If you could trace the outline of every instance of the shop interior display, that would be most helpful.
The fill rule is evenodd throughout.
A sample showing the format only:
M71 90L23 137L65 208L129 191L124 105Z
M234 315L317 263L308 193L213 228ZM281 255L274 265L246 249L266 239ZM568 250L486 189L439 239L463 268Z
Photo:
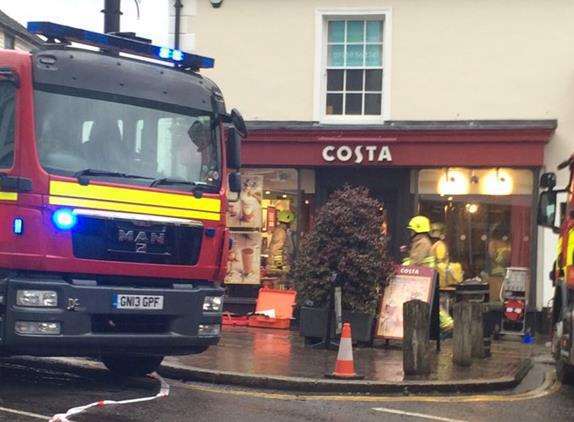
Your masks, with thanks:
M242 189L239 200L229 204L228 221L233 242L225 283L229 285L262 285L282 289L291 287L286 276L289 271L290 262L295 251L295 235L297 228L297 172L277 169L251 169L243 172Z
M445 168L443 169L424 169L419 172L418 191L420 195L419 212L429 217L433 223L440 223L443 227L442 240L446 243L450 257L451 274L462 272L462 279L479 278L489 284L491 302L500 302L500 291L508 267L530 267L531 199L533 184L533 178L531 170L505 169L479 169ZM439 262L438 268L442 289L452 282L443 283L446 277ZM452 267L453 262L460 263L460 268Z

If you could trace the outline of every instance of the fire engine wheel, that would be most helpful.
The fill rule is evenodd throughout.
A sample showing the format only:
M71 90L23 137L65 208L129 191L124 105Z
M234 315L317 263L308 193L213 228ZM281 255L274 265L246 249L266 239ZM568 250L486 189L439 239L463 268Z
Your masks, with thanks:
M562 359L556 359L556 372L558 380L563 384L574 385L574 366L568 364Z
M123 376L129 376L140 377L151 373L157 370L163 360L163 356L144 356L122 355L106 355L101 357L101 360L108 369L115 374Z

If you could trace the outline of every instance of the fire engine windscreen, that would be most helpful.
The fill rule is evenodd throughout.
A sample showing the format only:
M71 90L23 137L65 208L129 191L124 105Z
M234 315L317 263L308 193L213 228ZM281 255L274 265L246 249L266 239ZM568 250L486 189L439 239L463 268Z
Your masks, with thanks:
M48 173L60 175L70 175L88 169L110 173L97 175L102 179L108 179L125 184L149 185L151 181L165 178L200 184L207 188L218 189L220 184L220 153L217 137L218 129L211 114L207 112L165 104L120 97L107 98L100 95L96 98L36 90L35 97L37 147L41 164ZM170 189L189 189L185 183L175 183Z

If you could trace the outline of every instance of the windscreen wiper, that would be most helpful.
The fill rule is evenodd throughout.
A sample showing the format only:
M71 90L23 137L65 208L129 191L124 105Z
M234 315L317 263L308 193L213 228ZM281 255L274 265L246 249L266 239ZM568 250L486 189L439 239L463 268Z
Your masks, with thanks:
M89 168L82 170L75 173L74 174L80 184L88 184L89 180L87 176L103 176L123 178L138 179L146 179L150 180L154 178L150 177L125 173L103 170Z
M148 186L153 187L164 185L187 185L192 187L194 192L196 196L200 196L206 190L212 189L214 186L210 184L202 182L198 182L190 181L184 179L165 177L163 178L156 179Z

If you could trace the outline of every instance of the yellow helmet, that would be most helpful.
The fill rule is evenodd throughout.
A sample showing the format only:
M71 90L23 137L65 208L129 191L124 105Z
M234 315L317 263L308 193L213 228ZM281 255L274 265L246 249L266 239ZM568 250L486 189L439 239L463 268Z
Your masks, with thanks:
M430 225L430 221L426 216L419 215L412 218L409 222L407 228L417 233L429 233L431 228Z
M293 212L288 210L283 210L278 213L278 217L277 218L279 222L284 223L288 223L288 224L293 222L295 218L295 216Z

